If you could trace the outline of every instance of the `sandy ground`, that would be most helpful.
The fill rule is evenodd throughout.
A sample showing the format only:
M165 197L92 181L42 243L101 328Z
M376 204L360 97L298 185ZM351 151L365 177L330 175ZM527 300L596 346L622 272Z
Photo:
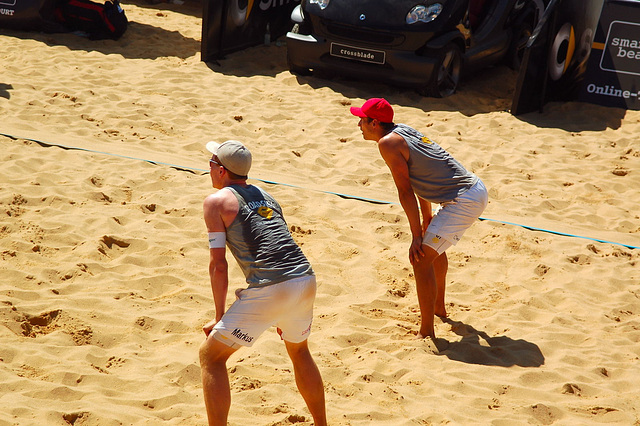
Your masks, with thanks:
M209 65L200 61L201 3L188 1L185 5L124 3L131 25L120 41L91 41L72 34L0 33L0 134L0 425L197 425L206 423L198 359L203 326L214 314L207 274L208 252L201 205L210 188L205 142L239 138L255 153L251 182L263 186L281 202L293 235L314 266L320 284L310 345L324 378L329 419L332 425L555 424L640 424L640 214L637 207L640 196L640 113L578 103L549 103L543 111L516 117L508 113L517 75L506 67L491 68L464 81L457 95L444 99L423 98L408 90L337 78L297 77L287 72L285 44L252 47ZM409 230L390 175L373 142L364 141L349 108L370 97L386 97L396 109L396 120L421 129L482 178L490 191L490 202L483 216L450 251L447 303L450 318L436 321L436 332L450 344L437 356L415 337L419 315L413 278L408 258ZM311 418L295 386L291 365L275 331L270 329L252 348L237 352L228 363L233 396L230 425L312 424ZM232 288L244 285L236 264L231 268Z

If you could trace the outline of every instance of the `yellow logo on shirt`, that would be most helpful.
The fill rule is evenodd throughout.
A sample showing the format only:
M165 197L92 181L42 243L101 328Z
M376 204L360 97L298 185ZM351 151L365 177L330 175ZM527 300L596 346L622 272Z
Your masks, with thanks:
M431 144L433 143L427 136L423 136L421 140L422 140L422 142L427 144Z
M263 206L257 209L257 213L261 216L267 219L272 219L273 215L273 209Z
M436 236L436 238L435 236L432 240L433 243L439 243L440 239L440 238Z

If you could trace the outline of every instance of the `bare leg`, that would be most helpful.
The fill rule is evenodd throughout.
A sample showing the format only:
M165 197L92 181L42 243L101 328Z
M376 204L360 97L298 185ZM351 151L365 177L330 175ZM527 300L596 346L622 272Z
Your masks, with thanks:
M236 350L215 339L211 333L200 347L200 359L204 398L209 424L211 426L226 426L231 402L230 386L226 366L226 361Z
M434 249L423 244L422 248L425 254L419 261L413 263L418 299L421 315L421 323L419 333L419 337L423 338L430 337L435 340L434 321L436 298L438 294L437 282L434 263L438 255Z
M448 259L445 251L434 260L434 269L437 286L437 295L435 305L435 315L442 317L447 317L448 315L446 311L445 299L446 276L448 269Z
M314 420L315 426L327 426L326 417L324 391L322 379L318 368L310 353L306 339L304 342L298 343L285 342L286 349L293 364L296 383L299 390Z

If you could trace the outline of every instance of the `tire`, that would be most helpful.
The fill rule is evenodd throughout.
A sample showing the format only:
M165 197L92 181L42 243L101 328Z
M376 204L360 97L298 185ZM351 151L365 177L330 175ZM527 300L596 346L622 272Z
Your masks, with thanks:
M311 70L308 68L298 66L293 63L291 59L289 51L287 51L287 61L289 69L292 74L296 74L302 76L308 76L312 74ZM295 24L290 32L298 34L300 30L299 24Z
M461 75L462 59L461 51L457 44L453 43L449 43L442 49L438 55L438 61L430 80L426 87L422 90L418 92L425 96L441 98L447 97L453 95L456 91L458 87Z

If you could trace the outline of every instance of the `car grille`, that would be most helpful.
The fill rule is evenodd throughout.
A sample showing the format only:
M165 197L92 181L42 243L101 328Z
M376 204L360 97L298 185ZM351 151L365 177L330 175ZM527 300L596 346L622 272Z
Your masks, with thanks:
M373 31L355 27L342 25L332 23L325 26L327 33L338 38L350 40L354 40L381 45L392 45L390 46L401 44L404 39L404 36L387 32Z

